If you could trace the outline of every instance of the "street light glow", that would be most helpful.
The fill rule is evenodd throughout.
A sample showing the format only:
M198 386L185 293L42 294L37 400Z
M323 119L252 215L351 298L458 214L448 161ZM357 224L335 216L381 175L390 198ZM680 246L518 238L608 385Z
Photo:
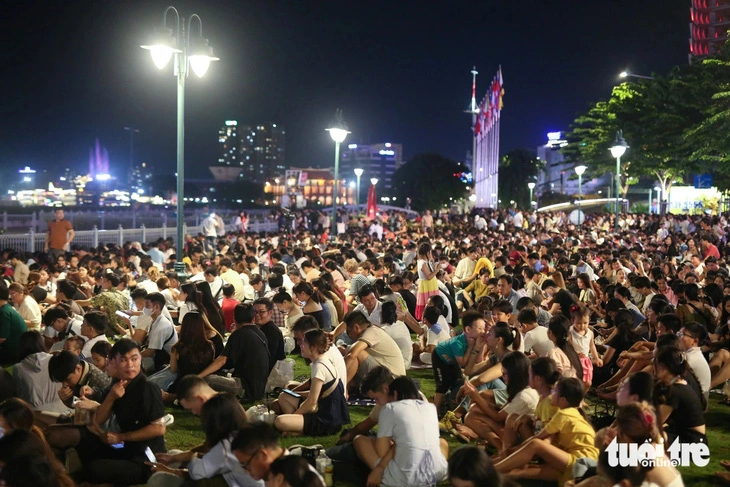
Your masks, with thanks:
M364 169L360 168L356 168L355 167L354 172L357 177L361 177L364 172Z
M377 185L378 181L379 181L378 178L371 178L370 181L373 186Z
M340 143L344 141L346 137L349 132L347 130L340 128L329 128L326 129L329 133L333 141Z
M630 74L626 71L623 71L618 75L622 78L627 78L629 75Z
M575 171L578 176L582 176L585 172L587 170L587 166L583 165L579 165L574 168Z
M528 184L528 188L532 190L533 189L535 188L536 184L535 182L529 182Z

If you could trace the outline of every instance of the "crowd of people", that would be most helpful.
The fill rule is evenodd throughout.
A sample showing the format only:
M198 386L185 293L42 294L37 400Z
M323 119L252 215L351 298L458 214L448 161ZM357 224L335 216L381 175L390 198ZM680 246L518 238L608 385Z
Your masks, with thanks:
M650 215L589 215L579 229L564 214L498 210L476 210L471 215L425 214L409 221L403 213L386 214L369 223L338 214L338 236L331 237L329 217L280 214L280 233L246 233L247 217L243 212L235 230L222 235L220 217L208 217L211 232L185 237L185 279L174 272L175 252L170 239L86 248L73 243L73 230L60 209L50 226L45 250L31 254L6 249L0 259L0 353L0 440L0 479L7 485L139 485L320 486L332 480L310 463L280 446L279 435L339 436L338 444L325 452L335 463L335 477L366 485L429 486L448 480L454 486L504 485L531 479L554 483L682 486L682 475L671 465L616 467L606 458L611 442L660 445L708 443L705 418L712 389L722 388L730 378L730 249L726 216ZM187 451L166 451L165 436L179 406L200 417L204 443ZM308 379L287 384L267 400L267 380L277 373L291 348L311 367ZM273 414L264 422L248 418L243 406L265 402ZM589 404L615 404L616 413L603 422L587 413ZM372 405L368 418L351 426L350 403ZM449 455L448 435L469 443ZM416 369L432 370L433 379L412 375ZM424 396L424 382L433 380L433 395ZM730 484L730 473L718 471L717 478Z

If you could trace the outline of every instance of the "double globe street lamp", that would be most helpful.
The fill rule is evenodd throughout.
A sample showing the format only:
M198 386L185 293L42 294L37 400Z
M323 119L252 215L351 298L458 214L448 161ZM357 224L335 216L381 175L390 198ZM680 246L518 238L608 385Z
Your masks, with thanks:
M202 19L196 14L192 14L186 23L186 19L180 17L178 10L172 6L168 6L164 12L162 23L155 31L149 43L140 47L150 51L153 62L158 69L163 70L174 56L174 72L177 79L177 216L176 220L177 228L176 255L175 272L184 280L186 276L183 260L184 240L184 117L185 81L189 73L188 66L199 77L204 76L208 70L211 62L220 60L214 54L206 39L202 35ZM168 13L173 13L175 18L173 29L168 28ZM191 38L190 32L194 20L197 21L197 35Z

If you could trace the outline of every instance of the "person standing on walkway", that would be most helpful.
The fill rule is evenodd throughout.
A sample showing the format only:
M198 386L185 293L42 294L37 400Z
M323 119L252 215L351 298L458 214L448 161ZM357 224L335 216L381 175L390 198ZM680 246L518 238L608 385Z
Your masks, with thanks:
M55 220L49 222L44 248L44 252L48 253L51 260L55 263L58 257L65 254L66 250L74 238L75 233L71 222L64 218L64 211L61 207L55 210Z

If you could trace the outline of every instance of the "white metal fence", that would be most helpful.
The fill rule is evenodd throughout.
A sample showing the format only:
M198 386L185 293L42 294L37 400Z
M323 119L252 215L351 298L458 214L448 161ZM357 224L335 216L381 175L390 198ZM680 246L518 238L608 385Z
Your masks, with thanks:
M148 228L143 225L139 228L124 228L120 225L114 230L99 229L95 226L92 230L76 230L73 244L89 247L95 247L105 243L113 243L120 246L129 241L150 242L155 241L160 238L176 240L176 227L166 227ZM32 229L28 233L20 234L6 234L0 235L0 249L12 249L17 251L30 252L42 251L44 247L46 234L37 232ZM272 232L278 229L277 222L272 220L254 220L249 223L248 230L252 232ZM195 235L202 232L202 225L190 226L184 225L184 232ZM232 230L231 225L227 225L227 229Z
M71 222L75 230L91 230L95 227L101 230L114 230L121 226L125 228L158 227L174 227L176 223L175 213L169 209L129 210L111 209L106 211L102 210L79 211L75 210L65 210L65 218ZM28 232L30 228L37 233L45 232L49 221L55 219L53 208L46 210L41 210L23 214L12 214L5 211L0 214L0 227L8 233L21 232ZM197 209L185 212L184 219L186 226L199 226L208 213ZM246 210L251 223L256 221L263 222L267 221L271 211L264 209ZM215 209L216 214L220 215L226 224L231 224L241 210L229 209Z

